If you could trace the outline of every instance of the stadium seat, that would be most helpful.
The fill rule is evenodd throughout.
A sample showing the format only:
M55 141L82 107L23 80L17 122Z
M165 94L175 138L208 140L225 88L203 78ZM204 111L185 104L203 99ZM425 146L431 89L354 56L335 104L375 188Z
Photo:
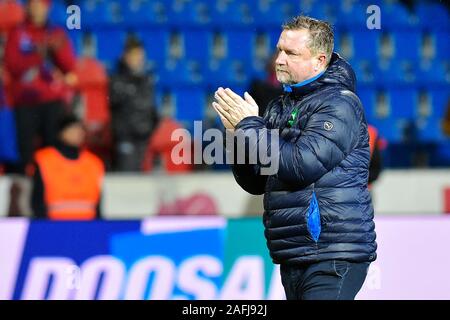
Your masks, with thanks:
M194 121L200 121L204 119L205 103L206 105L205 94L202 89L186 88L180 88L173 91L174 99L176 108L175 113L175 118L183 124L187 129L191 130L193 129Z
M399 32L395 32L392 34L394 47L394 55L393 57L396 61L408 59L409 60L417 60L420 58L420 54L422 45L421 33L414 31L401 31Z
M352 42L353 54L351 58L364 59L372 61L378 60L380 52L380 33L377 31L372 31L358 31L350 33L350 37Z
M68 17L68 16L67 12L66 14L67 6L65 5L60 1L53 1L51 5L51 6L49 14L49 19L53 25L54 24L61 26L66 26L66 21Z
M445 114L447 106L450 100L450 94L445 88L441 89L435 89L432 87L426 90L424 95L425 99L429 105L429 109L426 113L419 109L416 110L416 123L418 131L418 138L420 142L442 142L444 139L442 125L442 120Z
M443 2L442 3L432 2L424 2L418 1L415 6L415 10L422 26L428 29L439 31L449 30L450 26L450 15L448 11Z
M435 52L435 58L444 59L449 60L450 58L449 54L450 50L450 27L449 29L448 27L447 32L437 32L434 34Z
M392 1L384 1L380 8L381 8L382 12L382 25L387 28L391 30L417 30L420 26L419 21L414 18L413 12L410 12L408 8L404 5L398 2Z
M83 0L80 4L80 9L82 13L82 25L90 28L102 26L107 26L113 24L118 23L122 21L122 17L120 14L120 8L119 4L115 1L91 0Z
M419 65L417 79L419 85L428 85L445 86L450 84L450 61L443 61L439 59L433 60L422 60Z
M375 72L376 76L376 80L380 86L400 85L410 85L414 84L417 78L416 70L418 62L412 61L397 61L393 59L391 60L383 60L378 63Z
M351 28L356 31L357 30L367 30L366 24L366 20L368 16L366 12L368 4L361 1L340 1L339 9L337 15L336 26L340 28Z
M299 8L295 1L285 1L263 0L254 0L250 1L250 5L252 12L254 16L254 22L256 26L261 26L265 27L269 26L278 27L282 24L298 14Z
M243 86L247 86L250 79L251 73L249 70L250 69L250 65L238 60L232 60L225 59L223 60L216 60L210 61L205 73L205 82L209 84L211 87L224 86L230 86L234 85Z
M181 60L169 60L164 63L157 66L157 70L159 77L158 85L160 85L165 88L174 87L198 86L201 85L204 79L204 68L207 68L200 61L196 61L190 60L191 61Z
M252 61L255 56L254 49L254 34L250 31L237 31L234 30L230 31L224 32L226 42L227 54L227 59L234 60L241 60L247 62Z
M138 31L136 33L143 42L146 53L147 59L151 61L153 65L157 65L164 64L167 57L168 57L169 41L169 33L166 29L152 28L151 30L145 29L141 29Z
M212 54L212 46L213 44L212 33L205 30L188 30L182 32L183 36L184 58L189 59L201 60L204 64L211 58Z
M185 1L181 0L177 1L175 0L167 6L168 15L170 16L168 23L171 25L184 27L199 26L204 26L211 22L211 6L207 0Z
M96 57L102 61L106 66L108 70L112 69L122 54L127 34L126 32L118 28L116 29L99 29L92 31L95 36L96 46Z
M72 30L67 30L67 33L71 41L72 45L75 50L77 56L81 56L83 47L83 34L82 30L74 29Z
M77 63L76 72L78 79L78 87L84 99L85 105L85 116L84 120L88 123L104 123L108 122L110 117L109 112L109 108L107 100L108 81L106 71L100 62L95 59L86 57L78 60Z
M120 3L121 10L124 18L124 24L129 27L138 27L143 26L154 23L160 23L168 19L162 14L164 11L160 2L156 1L152 1L152 2L136 0L131 1L125 0L121 0Z
M254 9L247 2L241 1L233 1L219 0L212 3L210 7L211 21L211 25L218 27L235 27L250 26L254 22L254 18L252 14Z

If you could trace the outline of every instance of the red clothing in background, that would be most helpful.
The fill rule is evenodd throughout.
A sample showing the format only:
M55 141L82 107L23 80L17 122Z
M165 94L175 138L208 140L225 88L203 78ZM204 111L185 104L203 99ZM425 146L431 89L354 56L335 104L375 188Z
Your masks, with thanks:
M11 93L14 106L23 105L30 106L60 100L64 100L70 90L63 82L63 74L74 70L76 61L75 54L71 43L68 37L62 28L49 26L43 27L37 27L26 21L25 24L16 28L9 33L6 45L4 58L5 66L11 78Z

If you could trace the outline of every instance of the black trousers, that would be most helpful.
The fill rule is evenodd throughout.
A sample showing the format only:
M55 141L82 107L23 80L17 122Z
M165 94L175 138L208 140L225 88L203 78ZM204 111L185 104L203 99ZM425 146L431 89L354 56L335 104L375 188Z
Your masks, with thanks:
M365 280L370 262L356 263L340 260L328 260L306 266L293 266L281 265L280 268L282 282L285 290L287 300L353 300L361 288Z
M9 170L18 173L24 173L27 165L32 162L34 153L36 146L36 138L41 138L42 143L39 146L45 146L54 145L57 139L58 133L58 124L64 111L64 105L60 102L53 102L32 106L19 106L14 109L16 124L18 145L20 157L20 161Z

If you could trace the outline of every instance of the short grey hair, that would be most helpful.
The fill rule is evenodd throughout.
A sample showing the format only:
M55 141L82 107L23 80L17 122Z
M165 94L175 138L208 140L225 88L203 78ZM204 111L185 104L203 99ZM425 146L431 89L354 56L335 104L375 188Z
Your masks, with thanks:
M301 15L294 18L282 26L283 30L298 30L305 29L309 31L310 39L308 44L308 48L310 49L312 54L314 55L320 52L324 52L326 56L327 60L327 65L330 62L334 46L334 36L332 28L330 24L324 21L319 20L306 16Z

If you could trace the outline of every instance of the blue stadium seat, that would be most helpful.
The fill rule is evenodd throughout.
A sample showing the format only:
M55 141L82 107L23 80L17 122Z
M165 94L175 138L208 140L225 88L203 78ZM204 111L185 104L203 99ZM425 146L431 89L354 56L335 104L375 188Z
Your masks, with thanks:
M226 31L225 34L226 43L227 51L227 58L231 60L237 59L242 60L247 62L252 61L255 56L254 53L254 44L255 42L254 33L250 31L241 31L234 30L230 31Z
M123 30L118 28L117 29L97 29L93 31L95 37L96 45L96 55L98 59L105 63L106 66L110 71L122 54L125 41L127 34Z
M350 34L352 40L353 52L353 58L362 59L366 59L372 61L377 61L380 53L380 32L376 30L371 30L373 31L367 30L369 31L357 31Z
M450 85L450 61L443 61L440 59L436 59L434 60L424 60L420 62L418 70L417 80L420 85L428 85L432 84L439 86Z
M422 25L427 28L439 31L449 30L450 26L450 15L447 9L443 3L436 3L418 2L415 6L415 10Z
M115 1L91 0L84 0L80 2L80 7L82 15L82 25L89 27L96 27L109 25L121 22L122 21L122 17L120 13L120 4Z
M196 30L187 30L183 32L184 58L189 59L201 60L204 64L211 58L212 54L213 38L212 34L208 31L203 29L199 30L195 29Z
M166 3L163 1L148 1L136 0L132 1L126 0L121 0L121 7L124 18L124 24L127 26L134 27L150 25L160 25L165 23L169 20L167 14L168 9Z
M70 39L77 56L79 56L82 54L83 44L83 32L82 30L74 29L72 30L67 30L67 33Z
M203 120L204 116L206 100L204 91L202 89L184 88L180 88L173 91L175 99L176 110L175 113L175 118L185 124L187 128L193 127L193 122Z
M375 90L371 87L359 87L357 91L357 94L363 105L365 111L366 119L370 124L376 117L376 94Z
M355 2L351 1L340 1L339 10L338 9L336 24L339 29L343 27L347 28L351 28L355 30L367 30L366 22L367 16L366 11L369 4L359 1Z
M172 60L165 63L157 65L157 72L159 77L158 84L164 87L170 88L177 87L198 86L202 85L204 78L203 65L198 62L181 60Z
M420 114L418 109L416 110L417 114L416 123L418 134L418 141L428 143L431 142L441 142L445 140L441 124L446 112L446 108L448 104L450 97L450 93L445 88L441 89L435 89L432 87L427 89L427 93L430 101L429 102L431 106L429 114L426 116Z
M391 117L398 118L411 120L414 118L417 107L418 98L417 91L413 88L408 87L408 88L397 88L389 90L390 101Z
M254 16L254 21L255 25L265 27L269 26L278 27L282 24L298 14L299 12L299 7L295 1L288 1L258 0L254 0L249 2Z
M234 26L232 27L241 26L251 26L254 20L252 13L254 9L250 6L248 2L240 1L219 1L214 2L210 7L211 22L213 26L227 27Z
M219 86L247 86L250 80L250 65L238 60L232 60L225 59L221 60L212 60L209 64L205 74L205 82L211 85L212 88L215 88Z
M165 29L159 29L153 28L151 29L140 29L137 34L143 42L146 53L147 59L150 60L153 65L157 65L164 64L168 56L169 42L169 32Z
M435 58L439 58L449 60L450 58L450 29L448 29L447 32L437 32L434 34L435 52Z
M192 2L178 1L174 1L167 6L168 15L170 18L168 23L172 25L185 27L188 26L202 26L206 25L211 22L211 13L212 7L209 1L203 0L197 0Z
M365 60L359 60L352 62L351 63L351 64L355 72L357 79L357 83L361 85L371 85L375 83L376 79L376 65L373 63L369 62Z
M49 16L49 21L53 24L61 26L66 26L66 21L69 16L66 12L67 6L65 5L61 2L57 1L53 1L50 9Z
M409 30L416 29L420 28L420 21L417 20L405 5L397 2L385 1L380 7L382 15L382 26L388 28L392 30Z
M413 123L414 106L410 104L415 103L414 98L415 92L412 90L397 90L397 89L387 92L369 89L358 89L358 94L364 106L368 123L373 124L380 132L381 136L390 142L395 143L400 143L412 138L410 129L411 130ZM385 101L385 105L380 104L381 93L384 93ZM381 109L384 105L387 109ZM405 98L405 102L401 100Z
M396 61L406 59L411 60L417 60L420 58L420 54L422 45L421 33L414 31L399 31L401 32L396 32L392 34L393 38L394 48L394 55L393 57Z
M414 84L417 78L417 70L416 70L418 62L412 61L398 61L394 60L382 60L377 64L377 68L375 72L376 76L375 77L378 84L383 86L396 85L410 85Z

